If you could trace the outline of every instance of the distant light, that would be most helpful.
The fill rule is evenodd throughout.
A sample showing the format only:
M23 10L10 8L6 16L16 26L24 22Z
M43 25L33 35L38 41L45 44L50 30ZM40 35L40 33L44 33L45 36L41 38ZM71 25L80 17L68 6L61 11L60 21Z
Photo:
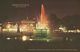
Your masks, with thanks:
M27 25L21 25L20 28L20 32L27 32Z
M70 39L70 41L73 41L73 39Z
M12 4L12 6L16 7L20 7L21 8L29 6L29 4Z
M8 37L5 39L9 40L12 38Z
M65 31L66 29L66 27L59 27L60 30Z
M33 27L33 24L31 24L29 25Z
M66 40L68 40L68 37L66 37Z
M3 24L1 23L0 23L1 26Z
M13 38L16 40L17 38L18 37Z
M28 39L31 41L33 41L33 39Z
M0 25L0 32L2 32L2 27Z
M77 28L77 32L80 33L80 30L78 29Z
M27 36L23 35L25 36L22 36L22 41L26 41L27 40Z
M49 38L48 40L47 38L47 42L50 42Z

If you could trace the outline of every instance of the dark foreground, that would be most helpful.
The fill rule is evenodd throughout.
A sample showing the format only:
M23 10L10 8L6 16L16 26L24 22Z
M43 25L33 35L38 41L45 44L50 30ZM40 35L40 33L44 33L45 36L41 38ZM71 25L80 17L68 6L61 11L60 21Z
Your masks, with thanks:
M9 36L7 36L4 37L4 36L0 34L1 35L0 38L0 52L80 52L80 33L79 35L77 34L78 35L74 34L76 35L74 36L71 35L71 36L67 34L67 35L62 37L64 37L61 41L60 39L58 40L54 40L49 42L45 41L38 41L40 40L36 41L38 40L32 41L23 41L19 39L13 39L14 37L21 37L19 36L10 36L11 37L12 39L8 40L7 41L6 37L9 37ZM65 37L70 37L70 40L66 40Z
M61 41L57 41L53 42L55 41L50 42L42 41L30 41L32 42L28 41L24 42L20 40L12 40L0 39L0 52L80 52L79 50L80 48L80 43L78 42L71 42Z

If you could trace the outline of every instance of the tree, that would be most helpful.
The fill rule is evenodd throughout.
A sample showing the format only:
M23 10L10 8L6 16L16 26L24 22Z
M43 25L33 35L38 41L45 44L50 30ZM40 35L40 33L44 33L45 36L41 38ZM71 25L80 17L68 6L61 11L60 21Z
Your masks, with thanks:
M80 24L79 21L80 23L80 16L78 15L73 15L71 16L65 16L63 19L63 20L65 24L65 27L66 25L68 29L74 29L79 28Z
M55 29L56 28L57 28L62 24L63 24L62 20L59 18L58 18L56 14L51 14L49 18L50 26L51 27Z

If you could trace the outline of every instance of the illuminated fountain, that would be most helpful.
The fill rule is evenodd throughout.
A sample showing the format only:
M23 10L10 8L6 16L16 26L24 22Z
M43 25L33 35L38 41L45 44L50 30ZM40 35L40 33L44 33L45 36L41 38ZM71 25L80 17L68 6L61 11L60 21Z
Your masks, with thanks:
M37 24L37 26L36 24L37 29L48 29L48 22L47 17L45 11L43 4L41 6L41 12L40 19Z
M50 32L48 22L48 16L47 18L45 11L43 3L41 6L41 13L39 19L39 20L36 24L36 21L28 20L22 20L18 23L14 24L14 22L6 23L6 25L2 25L6 28L3 28L3 32L11 32L9 33L16 32L17 34L18 31L19 29L19 33L18 34L22 35L23 36L19 39L22 39L22 41L31 40L29 41L36 40L45 40L50 41L47 39ZM10 40L12 38L7 38L7 40ZM15 39L16 39L16 38L15 37Z
M35 35L41 39L41 40L45 38L48 38L49 32L50 34L48 23L48 21L45 11L43 3L41 6L41 13L39 19L39 20L36 25L36 34L38 35Z

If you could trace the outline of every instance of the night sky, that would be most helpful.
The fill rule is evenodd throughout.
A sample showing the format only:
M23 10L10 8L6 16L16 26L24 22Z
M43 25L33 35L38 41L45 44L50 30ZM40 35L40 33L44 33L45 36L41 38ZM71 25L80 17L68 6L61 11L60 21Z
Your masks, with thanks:
M8 17L15 18L19 18L28 17L26 16L31 17L36 17L40 15L40 11L41 3L43 3L46 11L46 13L49 17L50 14L55 14L59 17L62 18L63 16L70 15L79 14L80 16L80 1L78 0L0 0L0 18L7 16ZM27 6L25 7L16 7L12 5L14 4L27 4Z

